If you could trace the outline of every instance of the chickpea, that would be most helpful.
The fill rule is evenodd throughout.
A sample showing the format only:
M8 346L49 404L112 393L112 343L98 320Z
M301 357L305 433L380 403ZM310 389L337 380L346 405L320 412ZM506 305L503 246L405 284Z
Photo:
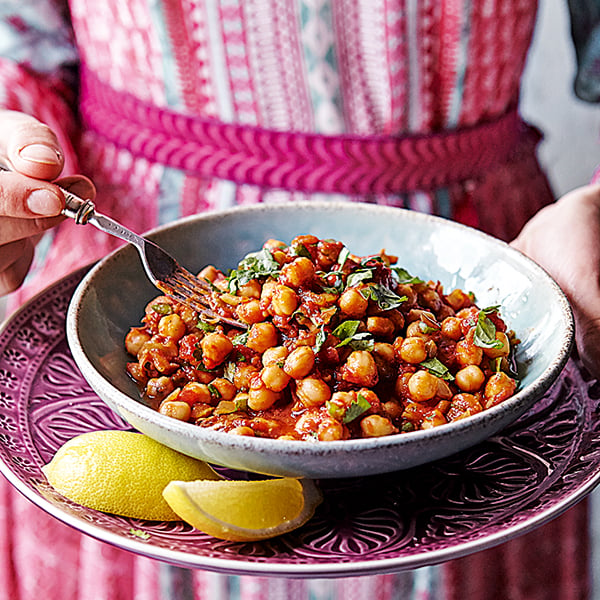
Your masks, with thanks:
M320 379L312 377L309 377L296 381L296 395L305 407L321 406L331 398L331 391L327 383Z
M170 378L165 376L158 377L149 379L145 389L145 393L147 397L153 400L162 400L168 396L175 388L174 384Z
M237 426L229 431L229 433L236 435L252 437L254 437L254 432L250 427L246 426Z
M412 364L418 364L426 360L428 356L425 339L421 337L406 337L403 341L400 347L400 358L406 362Z
M430 429L437 426L444 424L448 422L445 416L441 411L436 408L428 413L423 420L421 426L422 429Z
M300 256L282 267L279 279L281 283L292 288L298 288L309 284L313 279L315 275L315 267L313 263L309 258Z
M462 337L461 320L455 316L451 316L444 319L441 324L441 330L443 335L457 342Z
M343 424L330 417L324 416L318 426L317 431L317 436L320 441L335 441L343 439L346 437L346 429Z
M396 400L392 399L382 403L382 408L384 412L388 417L393 419L400 418L403 412L403 408L401 404Z
M497 341L500 341L503 345L499 348L484 348L483 352L487 357L492 358L498 358L508 356L510 349L510 343L507 335L503 332L497 331L495 336Z
M423 323L419 320L410 322L406 329L406 337L420 337L426 339L428 338L427 334L423 331L421 323Z
M237 317L243 322L250 325L261 322L265 320L265 314L261 307L259 299L252 299L248 301L240 303L235 310Z
M213 265L208 265L202 269L198 275L198 277L212 283L215 281L220 273Z
M251 280L244 284L239 286L237 293L238 297L239 296L256 299L260 299L262 287L259 281L255 279L251 279Z
M374 358L370 352L363 350L354 350L348 357L342 368L342 377L345 381L369 388L374 386L378 380L378 370Z
M291 316L295 311L298 305L298 298L296 293L292 288L282 285L278 285L274 290L271 298L271 302L270 306L272 314L283 317Z
M363 437L379 437L397 433L397 429L388 418L377 414L365 416L360 422L360 426Z
M160 404L159 409L160 414L182 421L188 421L191 415L191 408L188 403L175 400L165 400Z
M265 352L267 349L277 345L278 339L277 328L271 323L266 322L262 323L257 323L252 325L248 333L248 339L246 345L253 350L261 354Z
M256 411L265 410L271 407L279 399L280 395L279 393L269 389L265 386L260 377L254 379L248 393L248 397L247 404L250 409Z
M438 378L426 370L422 370L414 373L408 381L408 387L409 393L412 399L417 402L425 402L435 397L438 389Z
M186 327L184 322L176 312L162 317L161 318L158 324L158 331L159 335L177 340L181 339L186 334Z
M478 365L481 363L483 356L483 349L476 345L467 337L457 342L455 351L457 360L461 366Z
M363 296L357 288L347 288L340 296L338 302L341 311L348 316L359 319L365 316L368 306L368 299Z
M270 304L272 297L274 291L278 285L275 281L268 281L263 284L260 297L260 305L261 309L266 310Z
M456 289L446 296L446 301L456 312L464 308L472 306L472 298L467 294L463 291L459 289Z
M392 344L383 342L375 342L373 349L373 355L383 361L390 363L394 363L396 358L394 347Z
M319 410L314 408L308 408L298 419L294 427L296 433L302 437L311 435L316 431L318 431L318 427L321 419L321 414Z
M482 370L477 365L468 365L457 372L455 378L456 385L463 391L468 392L476 392L482 387L485 381L485 376Z
M309 346L298 346L286 357L283 369L286 374L294 379L300 379L305 377L312 371L315 360L314 350Z
M469 393L458 393L453 398L450 407L446 414L447 421L455 421L478 413L482 411L482 407L477 396Z
M377 316L370 316L367 320L367 331L378 337L385 338L391 338L393 335L395 330L395 326L392 320L385 317Z
M213 404L213 397L207 384L193 381L186 384L182 389L178 398L180 401L184 401L191 405L198 403Z
M400 374L396 380L394 391L395 395L399 398L406 398L409 394L408 383L413 374L412 372L407 372Z
M266 387L271 390L277 392L283 391L287 386L290 380L290 376L285 373L283 369L275 364L271 364L265 367L264 367L261 373L261 378Z
M236 386L232 382L225 378L220 377L214 379L210 384L216 391L216 395L220 400L224 400L228 401L232 400L236 396L237 390Z
M257 367L247 362L240 362L236 364L233 378L233 382L237 389L242 390L248 389L253 378L258 375L259 371Z
M217 332L212 332L205 336L200 342L202 351L202 360L206 368L212 369L223 363L232 350L233 349L233 345L230 339L224 334Z
M496 405L513 395L516 389L516 381L503 372L496 372L488 380L485 386L484 393L484 404L486 409Z
M131 328L127 334L125 340L125 347L127 352L133 356L137 356L139 352L143 345L151 339L151 336L145 331L141 328Z
M288 354L288 349L284 346L276 346L266 349L262 356L262 363L264 367L274 364L281 364L285 361Z

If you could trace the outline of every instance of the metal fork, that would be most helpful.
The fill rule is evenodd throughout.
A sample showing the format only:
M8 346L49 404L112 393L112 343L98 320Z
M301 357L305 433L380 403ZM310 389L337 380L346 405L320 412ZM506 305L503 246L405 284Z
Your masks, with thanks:
M60 187L65 197L66 205L62 212L66 216L75 220L77 224L90 224L102 231L132 244L137 250L146 273L151 282L166 295L187 306L212 323L221 322L240 329L247 329L247 325L241 322L216 313L207 302L213 290L209 283L195 276L183 267L169 254L155 243L138 235L114 220L96 211L94 202L85 200ZM0 170L10 171L5 165L0 164Z

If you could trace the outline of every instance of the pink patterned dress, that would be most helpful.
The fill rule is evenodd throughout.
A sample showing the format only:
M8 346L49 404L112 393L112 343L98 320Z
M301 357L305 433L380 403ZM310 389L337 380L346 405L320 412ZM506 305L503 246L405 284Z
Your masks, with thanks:
M42 0L32 3L13 1L0 8L0 101L3 107L30 113L49 124L58 134L66 152L68 172L83 172L97 183L99 209L139 232L182 216L239 204L330 198L390 204L438 214L465 222L505 239L512 239L526 220L553 197L534 156L539 135L518 120L519 82L536 17L537 0L69 0ZM0 598L58 600L336 599L553 600L585 599L588 590L585 503L536 532L494 549L437 567L407 573L336 580L301 580L228 576L169 567L95 541L50 518L0 480ZM117 242L109 236L66 222L40 242L35 266L24 288L12 299L18 303L64 274L111 251ZM356 146L357 165L371 148L380 174L347 184L344 162ZM434 168L396 176L403 157L423 140ZM343 150L337 163L318 177L310 162L320 144ZM461 138L442 136L455 130L470 132L466 149ZM435 160L441 170L446 163L457 167L436 178ZM269 170L255 148L263 148L272 162ZM411 139L407 148L395 142L406 135Z

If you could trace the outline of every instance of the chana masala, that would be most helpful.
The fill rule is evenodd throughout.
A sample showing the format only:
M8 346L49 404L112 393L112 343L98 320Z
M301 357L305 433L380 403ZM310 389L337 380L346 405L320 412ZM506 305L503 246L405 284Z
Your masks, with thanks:
M471 416L502 402L514 394L518 384L513 362L513 349L518 342L501 317L498 306L478 308L473 295L456 288L447 294L439 282L421 280L397 265L398 260L384 251L372 256L354 256L342 242L303 234L286 243L269 239L261 250L249 254L228 274L209 265L198 275L211 283L210 304L216 313L242 322L246 329L201 320L196 312L164 295L147 304L141 326L132 327L125 338L125 348L136 359L127 365L128 373L138 384L145 400L162 414L201 426L240 435L285 439L327 441L376 437L427 429Z

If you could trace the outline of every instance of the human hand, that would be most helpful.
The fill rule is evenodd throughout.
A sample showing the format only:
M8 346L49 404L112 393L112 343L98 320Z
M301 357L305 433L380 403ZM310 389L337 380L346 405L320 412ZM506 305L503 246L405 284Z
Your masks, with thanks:
M50 128L28 115L14 111L0 110L0 160L10 168L11 172L0 172L0 296L13 291L20 286L28 271L33 259L35 245L43 232L62 221L61 211L64 206L64 197L57 184L85 198L93 198L96 192L90 181L80 175L56 180L62 171L64 162L63 154L58 139Z
M579 354L584 364L595 378L600 378L600 185L590 185L572 191L553 204L543 209L528 222L520 234L511 244L526 254L547 270L560 286L570 301L574 312L576 329L576 341Z

